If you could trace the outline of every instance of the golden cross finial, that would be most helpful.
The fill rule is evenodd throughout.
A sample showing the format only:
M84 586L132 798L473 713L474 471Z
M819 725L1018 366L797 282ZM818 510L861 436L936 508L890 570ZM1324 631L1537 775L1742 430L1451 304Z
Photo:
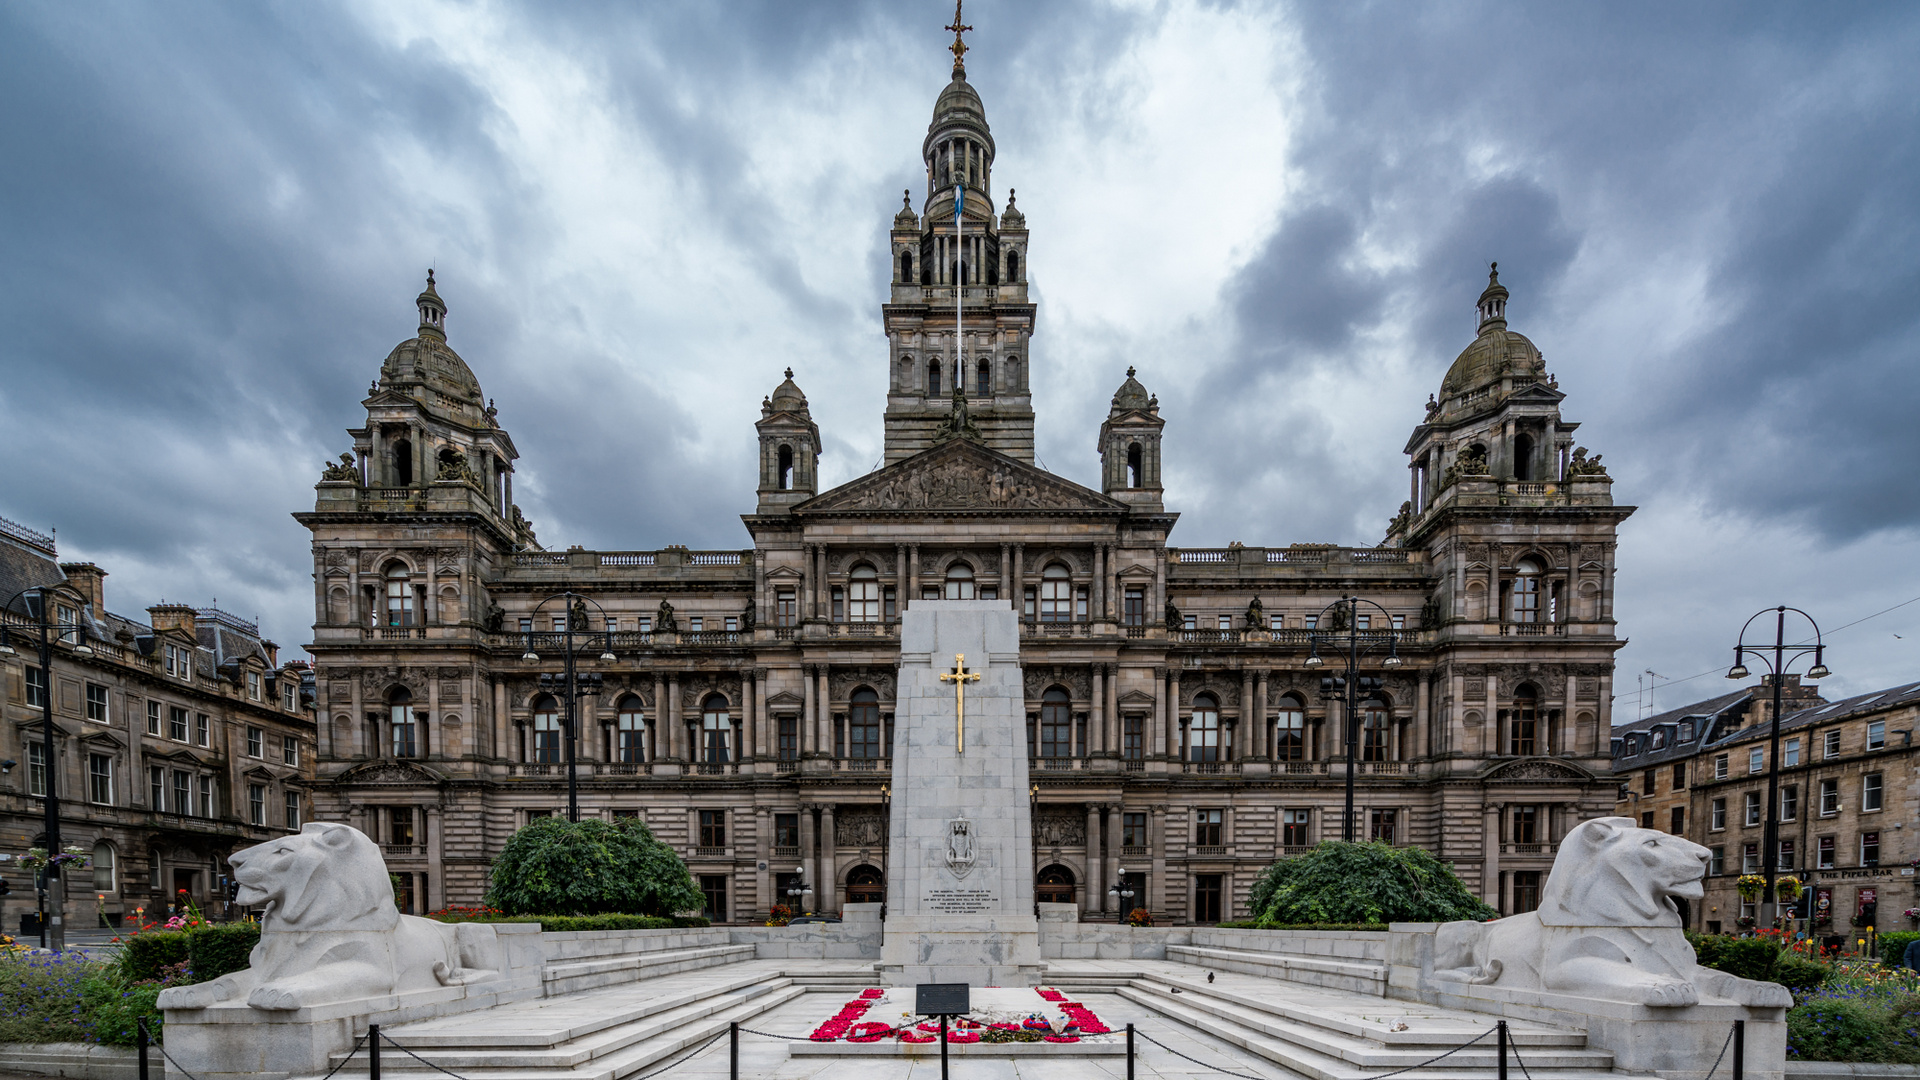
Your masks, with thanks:
M943 28L955 33L955 39L949 50L954 54L954 69L956 76L964 74L964 53L969 50L961 35L975 28L962 22L962 12L963 0L956 0L956 9L953 23Z
M938 680L954 683L956 694L956 753L964 754L964 685L969 682L977 682L982 677L978 674L969 672L964 665L964 654L956 653L954 667L951 673L941 674Z

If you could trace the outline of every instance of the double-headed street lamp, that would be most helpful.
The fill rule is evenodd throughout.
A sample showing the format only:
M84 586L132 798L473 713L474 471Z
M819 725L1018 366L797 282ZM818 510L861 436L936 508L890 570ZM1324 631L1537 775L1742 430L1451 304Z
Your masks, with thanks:
M794 877L792 885L784 891L791 899L790 905L793 909L795 914L804 914L804 905L801 899L804 895L813 891L804 881L805 873L805 866L799 866L793 871Z
M1123 923L1130 916L1133 909L1128 904L1136 894L1128 880L1128 871L1119 866L1116 870L1116 882L1108 889L1108 895L1116 899L1118 917Z
M41 690L45 827L48 862L44 870L50 918L41 920L40 944L56 951L64 948L64 895L58 858L62 854L57 787L59 761L56 749L53 707L52 647L54 639L71 637L73 656L88 657L94 652L86 643L87 627L79 621L77 612L73 623L54 622L50 617L46 587L33 587L14 594L0 610L10 611L14 602L25 597L32 624L42 680ZM0 656L15 655L8 626L0 622ZM31 762L29 766L29 788L31 784Z
M564 660L564 670L559 675L544 673L539 676L541 689L560 694L565 702L565 758L568 792L568 820L577 823L579 819L576 761L578 697L600 692L605 678L599 673L581 673L576 670L576 635L590 639L597 635L588 628L586 607L590 603L600 614L603 626L609 626L604 609L591 598L568 590L548 596L533 608L522 661L537 662L541 659L535 649L537 630L531 628L541 609L554 600L563 600L565 630L551 632L560 639ZM616 660L613 650L613 630L599 632L605 642L598 660L609 663Z
M1315 621L1316 633L1310 636L1310 654L1304 663L1311 669L1325 665L1319 653L1323 639L1338 648L1342 643L1340 633L1320 634L1316 629L1325 623L1330 612L1340 611L1345 615L1345 676L1322 677L1323 691L1341 689L1345 690L1344 739L1346 762L1345 789L1345 812L1341 838L1348 843L1354 841L1356 828L1354 816L1357 729L1356 722L1359 659L1365 653L1384 647L1388 654L1381 661L1381 667L1396 668L1403 663L1397 655L1397 634L1394 630L1369 631L1363 636L1358 627L1359 606L1364 604L1378 611L1391 628L1391 614L1379 604L1354 596L1345 596L1323 610Z
M1811 616L1799 609L1781 605L1771 609L1776 619L1775 642L1770 646L1745 644L1744 636L1753 621L1769 612L1764 610L1755 614L1744 624L1735 648L1734 664L1725 675L1730 680L1745 680L1751 674L1744 662L1745 655L1754 655L1768 670L1772 688L1772 709L1768 758L1768 788L1761 856L1765 884L1761 900L1761 916L1756 925L1772 927L1778 917L1775 882L1778 865L1778 782L1783 684L1788 667L1802 657L1811 655L1814 665L1805 673L1808 678L1818 680L1832 674L1823 661L1824 646L1817 623ZM1802 617L1813 629L1813 644L1787 645L1784 640L1785 615L1790 611Z

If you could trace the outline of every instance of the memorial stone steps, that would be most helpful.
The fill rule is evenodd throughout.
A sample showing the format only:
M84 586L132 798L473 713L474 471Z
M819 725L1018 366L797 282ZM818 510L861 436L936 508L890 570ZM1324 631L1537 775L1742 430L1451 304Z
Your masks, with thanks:
M1166 959L1212 969L1237 972L1383 997L1387 986L1387 970L1383 962L1287 952L1268 952L1213 946L1168 945Z

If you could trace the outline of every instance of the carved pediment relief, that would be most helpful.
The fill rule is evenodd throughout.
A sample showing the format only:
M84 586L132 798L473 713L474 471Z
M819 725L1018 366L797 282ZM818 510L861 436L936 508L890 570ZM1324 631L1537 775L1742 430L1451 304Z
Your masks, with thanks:
M970 441L956 440L824 493L793 508L796 515L812 513L1037 510L1120 512L1127 509L1118 501Z
M1119 704L1124 707L1149 707L1155 704L1156 699L1152 694L1137 690L1130 690L1118 696Z
M767 697L767 705L771 708L783 707L798 708L804 706L804 701L802 697L790 691L784 690Z
M835 701L847 701L856 688L863 686L873 689L882 702L892 702L895 697L897 673L889 668L843 668L835 667L832 671L829 681L829 699Z
M412 762L392 760L372 762L357 766L340 775L334 782L338 785L376 784L409 785L441 783L442 778L430 769Z
M1543 758L1532 758L1507 763L1496 767L1483 774L1482 779L1488 781L1589 781L1593 779L1592 775L1569 763Z

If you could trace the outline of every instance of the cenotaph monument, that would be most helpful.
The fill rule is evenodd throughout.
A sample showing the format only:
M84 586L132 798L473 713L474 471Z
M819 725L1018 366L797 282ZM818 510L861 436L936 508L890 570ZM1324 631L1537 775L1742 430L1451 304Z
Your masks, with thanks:
M886 919L879 973L889 984L966 983L977 987L1037 985L1042 973L1033 891L1034 877L1024 698L1016 618L1007 601L916 601L903 617L892 773Z

